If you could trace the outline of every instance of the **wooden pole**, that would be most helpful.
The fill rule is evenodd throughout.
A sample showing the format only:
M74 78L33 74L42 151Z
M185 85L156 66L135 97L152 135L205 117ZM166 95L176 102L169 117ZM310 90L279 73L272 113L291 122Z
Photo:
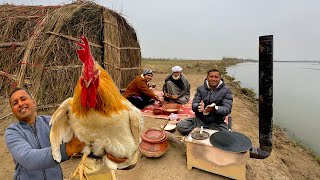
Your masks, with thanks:
M10 79L14 81L17 81L17 77L16 76L5 72L0 70L0 75L7 77ZM31 84L31 81L30 80L26 80L25 78L24 83L27 84Z
M31 37L28 41L27 45L26 46L25 52L21 63L22 64L18 75L18 87L21 87L25 74L26 69L26 65L29 59L29 57L31 53L31 51L34 46L35 41L39 35L40 33L43 29L45 23L47 19L47 16L45 16L35 27L35 29L32 36Z
M106 20L107 16L107 12L104 8L103 13L104 22L103 25L103 35L104 39L103 42L107 41L107 22ZM108 49L106 44L103 44L103 53L104 51L103 55L104 53L103 58L103 64L102 62L104 69L106 69L108 72L109 70L108 68L110 67L106 67L105 64L108 64L107 60L108 54L108 50L106 49Z
M182 142L173 134L169 132L165 131L164 131L167 135L169 140L176 144L180 146L181 148L186 149L186 144Z
M80 41L80 39L78 38L74 38L74 37L61 34L49 31L45 33L49 34L54 35L70 40L75 41ZM100 48L102 48L102 46L91 42L89 42L89 45Z
M0 48L8 47L23 46L24 44L24 42L7 42L5 43L0 43Z

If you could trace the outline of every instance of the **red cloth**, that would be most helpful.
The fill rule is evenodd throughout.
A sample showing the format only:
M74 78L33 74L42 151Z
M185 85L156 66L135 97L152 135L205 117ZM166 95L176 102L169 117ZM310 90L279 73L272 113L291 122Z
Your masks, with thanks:
M188 100L190 101L186 104L182 105L180 111L178 113L180 119L191 118L196 116L192 110L192 100ZM153 113L154 105L150 105L141 110L144 116L152 117L156 118L165 119L169 119L169 115L167 115L163 113L159 115L156 115ZM154 93L161 98L163 98L163 92L162 92L158 90L154 90Z
M182 120L186 118L191 118L195 117L195 113L192 110L192 99L190 99L188 103L181 106L181 108L179 112L178 113L180 120ZM154 105L150 105L141 110L144 116L157 118L162 119L169 119L169 115L162 114L158 115L156 115L153 113ZM153 90L156 95L162 99L163 99L163 92L158 90ZM228 116L226 116L225 121L228 125Z

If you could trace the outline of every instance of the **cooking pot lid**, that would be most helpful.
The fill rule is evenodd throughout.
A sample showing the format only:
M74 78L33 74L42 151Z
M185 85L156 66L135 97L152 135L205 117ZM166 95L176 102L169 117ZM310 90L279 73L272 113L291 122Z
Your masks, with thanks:
M233 152L244 152L248 150L252 147L252 143L250 139L244 135L240 133L236 132L226 131L218 131L220 132L213 133L210 137L210 143L214 146L223 150Z
M157 129L150 129L146 131L145 131L142 136L143 139L148 141L149 142L157 142L162 140L166 138L166 134L162 131Z

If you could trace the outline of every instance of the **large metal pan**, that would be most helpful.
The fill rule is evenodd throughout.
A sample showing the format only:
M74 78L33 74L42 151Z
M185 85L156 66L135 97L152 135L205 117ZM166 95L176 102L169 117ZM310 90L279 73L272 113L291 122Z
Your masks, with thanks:
M248 150L252 147L252 143L250 139L244 135L240 133L236 132L228 131L218 131L220 132L213 133L210 137L210 143L214 146L223 150L233 152L245 152Z

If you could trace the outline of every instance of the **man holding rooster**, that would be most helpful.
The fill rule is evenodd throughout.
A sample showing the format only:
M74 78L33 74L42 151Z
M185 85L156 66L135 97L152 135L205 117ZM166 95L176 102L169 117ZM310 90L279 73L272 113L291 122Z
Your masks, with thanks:
M49 137L50 131L49 121L50 121L51 116L37 115L37 106L35 101L27 90L22 88L15 88L11 93L9 97L9 101L13 114L18 120L18 122L13 123L5 130L5 137L6 145L14 160L15 166L15 170L13 179L34 180L52 179L53 180L63 179L63 174L59 163L54 160L51 152L52 150ZM61 149L62 161L68 160L73 154L81 152L84 144L74 137L70 142L61 144L60 149Z

